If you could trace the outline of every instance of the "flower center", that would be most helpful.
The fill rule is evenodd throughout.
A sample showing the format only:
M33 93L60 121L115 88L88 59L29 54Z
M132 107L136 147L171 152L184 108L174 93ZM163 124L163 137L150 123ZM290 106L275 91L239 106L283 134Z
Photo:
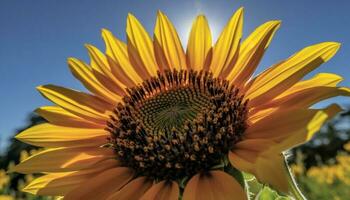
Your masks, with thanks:
M139 86L129 89L122 103L118 104L112 115L107 128L111 132L110 141L122 164L133 169L140 175L146 176L157 179L163 179L178 180L188 176L192 176L200 171L207 170L224 162L227 154L241 138L246 128L247 102L242 102L243 97L235 87L229 85L228 81L213 77L211 73L180 70L161 72L157 76L145 81Z

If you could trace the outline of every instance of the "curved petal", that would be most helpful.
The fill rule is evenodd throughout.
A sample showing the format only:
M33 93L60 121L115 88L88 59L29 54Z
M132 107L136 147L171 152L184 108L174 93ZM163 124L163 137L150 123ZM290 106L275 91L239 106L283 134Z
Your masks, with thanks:
M317 74L313 77L307 80L301 81L297 83L281 94L276 97L277 98L281 98L303 90L312 88L317 87L336 87L343 79L342 77L336 74L326 73L321 73Z
M187 63L191 69L198 71L205 69L206 60L207 60L212 44L211 32L206 18L202 15L199 15L193 23L188 42L187 49Z
M142 77L143 77L142 73L145 73L145 69L134 66L130 63L127 49L127 45L113 36L113 34L109 31L103 28L102 32L102 36L106 45L106 55L111 58L118 64L122 67L124 71L129 77L131 79L137 84L141 83L142 81Z
M256 165L256 173L254 173L254 174L260 182L267 184L271 186L277 190L281 192L288 193L289 191L288 176L286 172L284 161L282 154L264 154L260 156L259 156L255 163Z
M316 103L329 98L340 96L350 96L350 89L345 87L313 87L315 88L310 88L299 91L284 97L275 99L263 107L270 107L293 108L308 108Z
M178 184L174 181L162 181L152 186L140 199L141 200L178 200L179 198L179 188Z
M326 121L332 118L337 114L343 110L336 104L333 104L322 110L318 110L314 115L307 125L307 127L302 130L300 128L291 134L286 134L289 136L287 137L283 137L281 141L271 149L271 151L276 152L280 151L281 152L292 148L296 146L306 142L310 140L314 135L322 126Z
M239 8L236 12L231 18L220 35L216 43L213 48L213 52L211 64L210 69L215 77L225 73L228 70L229 66L236 62L239 54L239 47L242 35L243 23L243 8Z
M321 73L316 75L310 79L299 82L280 94L276 97L270 101L260 104L250 110L249 114L252 116L259 112L264 112L264 110L275 108L274 110L278 110L279 107L288 108L298 107L302 108L306 108L319 101L325 99L329 98L333 96L341 96L339 95L347 96L346 88L336 88L337 84L343 80L341 76L335 74L327 73ZM294 99L301 97L299 96L303 96L297 101ZM320 95L317 91L321 91ZM285 105L281 105L285 103Z
M269 21L258 27L242 44L239 52L239 56L237 62L233 63L223 74L223 75L227 80L231 81L233 85L239 86L243 85L251 76L254 72L263 56L266 49L268 48L269 44L278 28L280 27L281 21Z
M99 123L92 122L77 116L57 106L44 106L35 110L35 112L44 118L52 124L56 125L72 127L83 128L105 128L105 122L99 124Z
M135 65L142 66L149 73L144 76L150 75L156 77L158 68L155 57L154 53L153 44L151 39L149 35L141 24L136 18L136 17L129 13L127 20L127 25L126 29L128 41L128 49L130 61Z
M275 188L279 191L287 193L288 191L288 183L287 176L285 171L283 158L280 152L276 152L270 150L276 143L266 139L249 139L241 142L237 144L233 150L229 154L229 159L231 164L238 169L255 175L258 180L263 183L271 186Z
M37 87L37 88L43 96L47 98L57 105L70 112L80 117L85 118L98 123L105 123L110 117L105 113L112 110L113 106L106 102L94 96L84 93L62 87L51 85L45 85Z
M73 58L69 58L68 60L68 64L72 73L88 90L97 95L98 95L107 101L112 105L119 101L123 98L119 96L124 94L122 87L119 87L119 90L118 95L110 91L99 82L94 75L90 67L83 62L83 61Z
M105 148L101 148L97 147L93 148L89 147L77 147L75 148L56 148L44 150L24 160L19 164L14 167L11 171L22 173L29 173L52 172L63 172L74 171L88 168L93 165L104 160L110 159L115 157L113 150Z
M103 161L97 164L97 165L90 169L73 172L51 173L47 174L35 179L22 190L35 195L42 195L55 196L66 195L70 191L80 186L84 182L88 181L92 177L96 176L100 173L108 169L117 167L119 163L115 160L110 159L110 160Z
M125 85L124 88L128 88L136 86L136 84L123 69L120 65L109 56L107 56L107 59L108 63L111 67L113 73L116 78L116 80L120 81Z
M74 128L54 125L47 123L36 125L23 131L14 137L21 141L32 145L44 147L77 147L86 146L97 147L107 143L108 131L103 129L81 128Z
M331 118L342 110L336 105L332 105L323 110L301 109L294 109L277 112L264 118L253 124L252 123L245 133L245 138L254 139L268 139L278 143L284 141L288 138L289 143L283 145L279 144L280 146L276 152L281 152L301 143L308 141L322 126L329 118ZM277 149L276 147L273 148Z
M79 187L76 188L68 193L64 198L66 200L74 200L81 199L88 200L105 199L114 191L119 189L129 182L133 178L134 174L131 169L124 167L119 167L117 168L113 168L105 171L92 178Z
M115 190L115 193L109 196L108 196L107 200L122 200L139 199L152 185L152 181L148 179L145 177L140 177L133 180L118 191L119 190Z
M259 75L255 78L249 83L248 82L249 87L246 93L245 98L250 100L250 106L254 107L255 106L274 98L281 93L292 86L296 83L305 75L316 68L323 63L327 61L336 53L340 46L340 43L330 42L322 43L307 47L297 53L288 59L268 69Z
M255 171L255 166L254 162L257 155L258 154L254 154L253 160L250 158L252 158L250 153L247 151L233 150L235 151L230 151L228 155L229 160L232 165L233 166L238 169L242 171L247 172L253 174Z
M247 199L247 195L244 190L241 186L233 177L222 171L210 171L206 173L201 173L194 176L190 179L185 188L183 196L183 200L217 200L242 199Z
M179 70L183 69L187 69L186 58L181 42L175 28L171 22L166 15L159 11L157 17L157 19L154 31L154 42L155 54L159 65L161 69L175 69Z
M87 48L89 55L91 59L91 66L93 70L92 71L96 78L107 88L117 94L121 95L125 94L125 88L130 86L130 85L134 86L136 84L130 79L129 75L124 72L124 70L119 70L120 66L117 63L118 68L118 70L116 66L112 65L111 64L107 58L110 58L110 56L105 56L100 50L93 46L86 43L85 47Z
M242 141L238 142L229 154L229 159L232 165L238 169L247 172L251 173L255 173L255 165L256 159L260 156L261 152L267 151L268 150L276 144L276 143L268 139L245 139Z

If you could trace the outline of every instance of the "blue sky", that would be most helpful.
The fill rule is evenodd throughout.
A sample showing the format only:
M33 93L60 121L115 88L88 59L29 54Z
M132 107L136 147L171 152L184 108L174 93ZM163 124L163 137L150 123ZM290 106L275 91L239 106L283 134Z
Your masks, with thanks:
M160 9L167 14L177 28L183 42L187 44L187 38L192 21L197 14L206 14L215 39L233 12L241 6L245 6L244 31L245 36L260 24L273 19L282 19L282 24L263 60L260 64L259 71L282 59L286 58L305 46L324 41L337 41L342 43L342 47L336 56L313 73L322 72L329 72L341 74L345 79L341 85L350 86L350 25L350 15L348 10L350 6L350 1L345 0L329 1L322 0L314 1L248 0L220 1L208 0L198 1L184 0L170 1L151 0L146 1L134 0L128 1L106 0L101 1L93 0L79 1L57 0L0 0L0 89L1 93L0 104L0 150L5 146L5 142L13 133L15 129L25 125L25 121L29 113L37 107L51 104L34 89L38 85L51 83L83 90L82 85L72 77L66 64L67 57L77 57L88 61L87 54L83 44L90 43L104 49L100 34L101 28L108 28L118 37L125 41L125 26L127 13L130 12L140 19L148 31L152 34L155 21L156 11ZM343 98L337 98L327 102L339 102L343 105L349 104L349 99Z

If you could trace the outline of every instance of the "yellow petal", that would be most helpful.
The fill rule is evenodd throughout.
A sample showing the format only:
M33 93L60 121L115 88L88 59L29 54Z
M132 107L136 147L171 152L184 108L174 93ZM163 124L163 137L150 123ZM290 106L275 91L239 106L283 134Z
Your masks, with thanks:
M136 199L140 199L145 192L152 186L152 181L151 181L145 177L140 177L133 180L122 188L121 190L115 190L115 193L111 195L106 199L108 200L125 200Z
M289 192L288 177L285 167L284 163L284 159L282 155L280 154L265 154L260 156L257 160L255 164L256 166L256 173L254 174L260 182L268 185L281 192L287 193Z
M85 46L88 51L88 52L90 59L90 64L92 68L93 69L102 74L103 74L103 72L107 70L111 71L110 67L107 62L105 55L97 48L94 46L89 44L85 44Z
M93 148L89 147L79 147L75 148L56 148L44 150L24 160L19 164L14 167L11 171L22 173L29 173L52 172L63 172L74 171L78 170L85 169L95 164L104 160L110 159L115 157L113 150L105 148L101 148L97 147Z
M142 73L146 70L142 68L137 68L137 66L132 66L129 60L129 58L126 44L119 40L115 38L111 32L103 28L102 32L102 36L105 42L106 46L106 55L113 59L113 60L121 66L126 74L137 84L141 83L142 81Z
M135 65L141 66L152 76L156 76L158 68L155 58L152 40L149 35L141 24L132 14L128 14L127 25L126 31L128 38L128 50L132 52L131 55L129 52L130 60L135 63Z
M190 68L194 70L199 71L203 69L205 69L205 65L207 57L212 45L212 41L210 29L207 20L204 15L199 15L193 23L188 42L187 49L187 62Z
M325 42L305 48L294 55L288 59L268 69L262 73L252 80L249 89L247 90L245 98L250 99L250 105L253 106L257 105L272 99L295 84L304 76L308 73L316 68L323 63L327 61L336 53L340 46L340 43L330 42Z
M254 164L257 154L254 155L254 160L251 160L251 154L248 153L248 151L234 150L235 151L230 151L228 155L229 160L232 165L233 166L238 169L242 171L247 172L252 174L255 173L255 166Z
M107 139L109 132L103 129L81 128L74 128L54 125L47 123L43 123L32 127L27 129L15 136L15 138L21 141L32 145L44 147L71 147L88 146L97 147L102 145L108 142Z
M197 174L190 179L185 188L183 196L183 200L221 200L238 199L243 200L248 198L244 190L238 182L231 176L222 171L209 171L211 172Z
M280 94L272 100L258 105L249 111L250 115L256 115L254 114L274 107L276 111L280 107L288 108L295 107L307 107L314 103L317 103L318 99L325 99L335 95L342 95L346 96L345 90L341 89L335 88L337 84L343 80L341 76L335 74L325 73L321 73L316 75L310 79L299 82ZM292 102L296 96L303 96L292 104L294 106L288 105L281 105L287 101ZM322 95L316 94L318 90L324 91ZM330 90L331 95L327 95L327 90ZM316 90L314 94L310 94L312 90ZM329 88L324 90L321 88ZM332 87L334 89L331 89L328 87ZM307 99L309 101L303 101Z
M342 77L336 74L326 73L319 73L310 79L298 82L290 88L282 93L275 98L281 98L292 94L299 91L311 88L318 87L336 87L338 83L340 83L343 79Z
M100 173L108 169L117 167L119 163L115 160L110 159L110 160L103 161L97 164L97 165L90 169L73 172L54 173L50 173L35 179L22 190L35 195L44 195L53 196L66 195L70 191L79 186L86 181L96 176Z
M288 191L288 182L286 174L284 167L283 158L280 152L271 151L270 149L276 144L270 140L262 139L249 139L244 141L243 141L232 150L229 154L229 159L231 164L239 170L253 174L260 182L271 186L279 191L287 193Z
M82 128L105 128L106 126L105 122L104 122L100 124L90 121L87 120L77 116L57 106L44 106L35 110L36 114L37 113L51 123L55 125L59 125L64 126Z
M117 64L111 65L111 63L107 59L111 57L110 56L106 56L100 51L95 47L91 45L85 45L88 50L91 60L91 64L93 71L93 72L98 80L107 88L111 91L115 91L115 93L123 95L125 93L124 89L127 87L133 86L136 84L130 78L128 74L125 73L123 69L119 69L122 68ZM103 77L97 76L95 74L99 74L106 78L110 79L107 83L105 79L100 79Z
M108 55L107 58L108 62L112 69L112 71L117 80L121 82L121 83L125 85L124 88L128 88L136 86L136 83L130 78L128 74L125 73L125 72L119 64L110 57Z
M178 184L174 181L162 181L152 186L140 199L141 200L178 200L179 198L179 188Z
M277 111L279 111L279 107L270 107L268 108L262 109L258 109L252 110L252 109L248 112L248 116L247 120L249 124L253 124L260 120L265 118L265 117L270 115ZM260 108L259 106L258 108Z
M332 105L327 108L323 110L301 109L294 109L277 112L264 118L253 124L249 127L245 133L245 138L256 139L268 139L276 142L280 144L274 146L274 152L280 152L289 149L297 145L308 141L322 126L326 121L328 119L332 117L341 110L338 106ZM286 142L281 143L283 141L288 141Z
M238 58L240 41L241 41L243 25L243 8L240 8L231 18L223 30L216 43L213 48L213 54L210 69L215 77L225 73L228 69L230 65L233 65Z
M223 74L224 77L227 76L227 80L231 81L234 85L239 86L243 85L251 76L254 72L258 65L266 49L268 48L269 44L278 28L280 27L281 21L269 21L258 27L242 44L239 52L239 56L237 62L232 65L228 71Z
M121 95L125 94L120 86L120 92L118 93L119 95L115 94L111 92L105 87L97 80L89 66L86 65L83 61L73 58L69 58L68 61L69 66L72 73L88 90L97 95L98 95L109 102L110 104L114 104L122 99Z
M160 68L169 69L176 69L178 70L183 69L187 69L186 61L186 57L178 35L173 25L166 15L159 11L157 17L157 19L154 31L154 42L155 54Z
M274 107L278 106L282 108L307 108L323 100L334 97L341 96L350 96L350 89L345 87L313 87L315 88L310 88L302 90L299 91L284 97L275 99L271 102L264 106Z
M288 134L288 137L284 137L278 145L273 146L273 148L271 148L271 151L275 152L288 150L298 145L308 142L314 135L322 126L326 121L332 118L337 114L343 110L336 104L333 104L322 110L318 110L314 115L305 128L302 130L299 129L291 134Z
M134 174L131 169L124 167L119 167L117 168L113 168L105 171L101 173L94 177L91 177L89 181L85 182L81 186L76 188L67 194L64 199L67 200L75 200L82 199L87 200L106 199L114 191L119 189L131 180Z
M103 123L110 118L106 113L112 110L113 106L102 100L94 96L84 93L69 89L57 86L51 85L46 85L44 86L40 86L37 88L41 93L44 96L50 100L64 109L80 117L85 118L98 123Z

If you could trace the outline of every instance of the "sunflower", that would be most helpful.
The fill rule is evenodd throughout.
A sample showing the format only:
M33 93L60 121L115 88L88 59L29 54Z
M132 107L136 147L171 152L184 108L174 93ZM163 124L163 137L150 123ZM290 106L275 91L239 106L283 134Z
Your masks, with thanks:
M106 53L102 52L92 45L85 45L91 59L90 64L75 58L68 58L68 64L72 73L91 93L86 93L53 85L44 85L37 88L41 94L56 105L37 108L37 112L49 122L27 129L15 137L22 141L45 149L23 161L12 170L22 173L44 173L25 187L24 191L39 195L64 196L65 200L75 199L157 199L172 200L247 199L247 194L234 172L238 170L252 174L262 183L270 186L283 193L291 193L290 180L287 175L283 152L309 140L326 121L342 110L335 103L323 109L310 109L312 105L322 100L336 96L350 96L350 89L336 86L342 79L339 75L322 73L303 81L304 76L332 57L341 45L335 42L326 42L309 46L253 77L254 72L276 31L280 26L280 21L270 21L261 25L242 42L243 8L240 8L231 18L214 45L206 17L201 15L194 20L185 52L176 30L165 14L158 11L153 40L134 16L129 13L126 26L127 44L116 38L110 31L102 29L102 37L106 46Z

